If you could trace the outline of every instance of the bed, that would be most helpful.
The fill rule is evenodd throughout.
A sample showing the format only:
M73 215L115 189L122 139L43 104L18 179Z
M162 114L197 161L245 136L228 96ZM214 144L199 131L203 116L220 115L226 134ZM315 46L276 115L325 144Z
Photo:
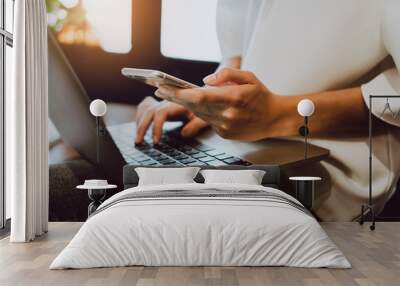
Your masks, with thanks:
M330 239L313 216L297 200L278 189L280 176L279 168L275 166L254 166L225 166L218 169L259 169L267 171L262 179L262 185L247 185L210 183L204 184L200 173L195 179L196 183L143 186L138 186L139 177L135 170L136 166L124 166L124 182L125 190L106 200L99 208L84 224L72 240L50 265L50 269L112 267L138 265L151 266L277 266L351 268L350 264L343 254Z

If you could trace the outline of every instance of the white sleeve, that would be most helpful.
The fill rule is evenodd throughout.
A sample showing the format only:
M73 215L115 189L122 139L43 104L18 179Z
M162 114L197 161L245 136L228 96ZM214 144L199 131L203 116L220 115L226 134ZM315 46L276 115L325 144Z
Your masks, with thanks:
M224 59L236 56L241 56L243 51L244 41L244 35L246 23L246 19L248 4L249 1L237 0L219 0L217 6L217 14L216 18L217 34L220 46L222 57Z
M392 57L395 64L395 68L385 71L369 82L361 86L363 97L369 109L369 95L400 95L400 25L400 0L385 0L383 3L381 25L383 43L387 51ZM374 99L372 113L386 122L396 126L400 126L400 116L394 117L388 111L381 117L387 99ZM392 110L396 113L400 110L400 99L388 99Z

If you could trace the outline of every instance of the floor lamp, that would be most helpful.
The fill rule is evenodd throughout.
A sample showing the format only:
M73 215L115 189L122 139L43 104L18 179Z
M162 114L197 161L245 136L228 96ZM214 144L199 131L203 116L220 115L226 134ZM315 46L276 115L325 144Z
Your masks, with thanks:
M389 103L389 98L400 98L400 95L369 95L369 180L368 197L368 201L366 204L362 204L361 209L361 213L359 222L361 226L364 222L364 215L366 211L370 211L371 215L372 223L370 226L370 230L375 230L376 215L374 209L374 205L372 199L372 170L373 166L372 155L373 148L372 135L372 128L373 120L372 116L373 102L374 99L386 99L386 103L383 111L381 116L381 118L388 109L394 118L398 116L391 109Z

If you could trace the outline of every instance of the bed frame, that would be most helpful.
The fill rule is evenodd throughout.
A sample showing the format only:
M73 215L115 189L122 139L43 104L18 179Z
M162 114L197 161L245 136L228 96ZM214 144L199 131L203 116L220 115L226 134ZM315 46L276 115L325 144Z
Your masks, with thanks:
M279 189L280 185L280 170L279 166L275 165L254 165L248 166L230 165L225 166L216 167L208 166L199 166L202 170L207 169L233 170L249 170L254 169L267 171L263 178L262 183L263 186L271 187ZM139 177L135 170L136 167L142 167L144 166L132 165L125 165L123 169L123 179L124 189L132 188L138 185ZM152 167L147 168L175 168L188 167L186 166L156 166ZM204 179L200 173L196 176L195 181L199 183L203 183Z

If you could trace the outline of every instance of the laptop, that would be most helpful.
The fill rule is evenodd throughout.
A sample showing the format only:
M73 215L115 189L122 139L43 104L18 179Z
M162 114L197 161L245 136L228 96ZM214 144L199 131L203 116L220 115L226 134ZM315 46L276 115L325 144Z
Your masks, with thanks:
M166 124L165 131L159 144L153 146L150 133L145 136L145 143L134 146L135 122L106 127L108 131L100 140L100 161L97 165L112 183L122 184L122 167L126 164L149 166L176 166L201 166L208 165L213 166L234 165L269 164L284 166L292 166L302 164L309 161L318 161L329 155L329 151L320 147L309 145L308 150L308 159L304 161L304 144L298 141L278 139L250 143L227 140L220 137L211 130L193 139L184 139L179 134L179 126L173 123ZM72 146L85 158L96 165L96 125L94 117L90 113L89 108L90 100L82 84L51 31L49 30L48 48L49 52L49 116L64 140ZM100 123L105 125L101 119Z

